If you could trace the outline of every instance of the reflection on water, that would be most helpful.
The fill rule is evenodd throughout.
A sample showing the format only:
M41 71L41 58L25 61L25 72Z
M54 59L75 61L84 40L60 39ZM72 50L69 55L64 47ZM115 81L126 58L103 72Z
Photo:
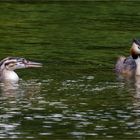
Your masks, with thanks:
M138 115L140 111L140 76L136 76L135 79L135 90L134 97L134 101L133 106L134 104L134 108L133 112L134 112Z
M122 78L121 76L121 80L123 80L125 84L127 91L129 91L130 96L129 98L131 99L132 105L130 102L127 104L127 108L123 111L121 110L117 111L118 115L120 118L124 118L125 119L120 121L125 124L125 129L127 129L127 131L123 134L130 136L128 137L133 137L134 133L136 136L134 137L139 138L140 138L139 130L140 126L140 121L139 117L140 113L140 76L134 76L136 77L127 78L129 77L124 77ZM128 129L130 130L132 131L128 131Z
M140 76L136 76L135 79L135 83L136 91L135 98L140 99Z
M0 123L0 138L8 138L6 137L14 138L18 138L20 134L21 136L22 134L22 132L18 131L17 128L20 127L21 123L22 122L18 120L17 122L10 121L17 117L23 115L23 110L28 110L32 108L33 109L31 102L35 97L33 96L37 96L38 93L39 95L41 83L36 80L31 80L26 82L21 80L19 84L11 83L2 83L0 84L1 90L0 103L1 105L0 110L1 108ZM34 109L37 110L38 110L38 108ZM29 119L28 116L27 118Z
M132 136L132 139L137 132L137 139L139 136L138 132L140 127L139 119L137 117L140 112L138 106L139 102L138 98L139 92L139 82L137 78L135 84L137 88L130 88L130 85L126 87L126 83L121 81L107 82L95 82L96 77L92 75L86 76L78 77L75 79L68 79L60 81L56 81L55 79L41 80L33 80L25 81L21 80L19 84L14 85L4 84L1 83L0 110L1 108L0 121L0 138L29 138L33 139L39 136L43 138L47 137L52 139L55 136L62 138L74 138L79 139L91 137L108 138L113 138L117 136L122 135L127 138ZM125 87L130 95L124 94ZM134 92L135 98L131 97L131 92Z
M140 139L140 122L139 118L140 114L140 85L139 78L129 80L129 79L118 81L113 71L115 61L117 56L124 54L129 50L128 46L133 36L139 35L139 26L140 16L139 3L135 1L116 2L112 1L105 2L87 1L89 2L80 1L58 2L60 1L48 2L33 2L30 0L30 3L26 2L21 3L17 2L12 3L6 2L0 3L0 46L1 58L12 55L17 56L24 56L43 63L44 68L37 70L29 70L20 72L25 81L21 80L19 84L13 85L0 83L0 139L16 138L21 140L28 139L47 139L52 140L61 139L82 140L86 139L90 140L123 139L125 140L130 139ZM35 76L36 80L28 80Z
M40 92L40 87L41 83L38 83L37 80L33 80L26 82L25 82L21 80L20 83L12 83L10 82L0 83L1 85L0 84L1 88L1 93L3 97L9 97L7 96L12 97L13 97L17 98L21 96L21 97L26 95L31 97L33 95Z
M134 81L135 87L135 92L133 94L133 105L132 109L133 107L132 112L132 116L136 117L135 118L134 121L128 124L128 125L134 129L136 134L138 137L139 139L140 137L139 133L140 131L140 117L139 119L140 111L140 76L136 76L135 79L135 83Z

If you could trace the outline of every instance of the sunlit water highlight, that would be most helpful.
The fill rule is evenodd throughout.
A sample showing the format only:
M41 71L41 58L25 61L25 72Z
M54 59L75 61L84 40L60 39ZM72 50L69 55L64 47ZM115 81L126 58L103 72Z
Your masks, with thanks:
M125 88L125 83L119 81L113 82L102 82L94 83L95 78L92 74L88 76L83 76L76 79L70 79L59 81L53 89L51 88L51 84L54 84L55 79L41 80L33 80L25 81L21 80L19 84L12 86L1 84L1 99L0 97L1 104L0 127L1 129L0 134L0 138L20 138L24 137L28 138L43 137L47 136L51 138L55 135L58 137L68 137L80 139L83 137L94 137L98 136L102 137L111 138L115 137L116 133L126 135L126 137L133 136L134 134L133 130L137 133L137 131L140 127L138 118L134 118L140 113L138 106L137 97L134 98L129 95L125 95L120 95ZM128 101L131 97L132 104L129 103L123 104L125 96ZM118 91L115 96L110 94L110 90L113 91ZM31 136L31 131L36 133L35 136ZM111 98L110 102L106 102L107 98ZM120 109L120 103L124 105ZM121 128L123 132L117 131ZM135 89L130 89L134 92ZM116 102L121 102L117 105ZM27 129L22 129L23 126ZM118 95L119 99L117 97Z

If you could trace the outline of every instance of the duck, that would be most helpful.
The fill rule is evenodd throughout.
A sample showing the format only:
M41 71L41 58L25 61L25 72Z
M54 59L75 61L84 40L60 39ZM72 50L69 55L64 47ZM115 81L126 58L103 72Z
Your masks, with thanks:
M117 61L115 66L115 70L117 74L125 76L140 76L140 39L133 39L131 48L130 49L130 56L126 57L124 56L120 56Z
M42 67L42 64L40 63L27 60L25 58L17 57L8 57L4 58L4 59L0 61L0 82L12 82L17 83L19 81L19 77L15 71L15 70L20 69L27 68L31 68Z

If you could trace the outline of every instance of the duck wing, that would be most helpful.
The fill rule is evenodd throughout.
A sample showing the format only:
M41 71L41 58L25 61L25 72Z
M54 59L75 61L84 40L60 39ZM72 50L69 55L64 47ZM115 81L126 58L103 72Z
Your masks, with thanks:
M117 73L121 73L134 72L136 68L136 63L134 59L133 60L132 56L127 57L127 58L122 56L118 58L120 59L117 60L117 62L115 66L115 70Z

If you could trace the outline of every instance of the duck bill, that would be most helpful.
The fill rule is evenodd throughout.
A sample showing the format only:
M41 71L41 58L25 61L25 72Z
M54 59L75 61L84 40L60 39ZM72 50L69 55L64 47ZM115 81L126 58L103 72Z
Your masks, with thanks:
M26 66L26 68L33 68L42 67L42 64L40 63L29 61L25 64Z

